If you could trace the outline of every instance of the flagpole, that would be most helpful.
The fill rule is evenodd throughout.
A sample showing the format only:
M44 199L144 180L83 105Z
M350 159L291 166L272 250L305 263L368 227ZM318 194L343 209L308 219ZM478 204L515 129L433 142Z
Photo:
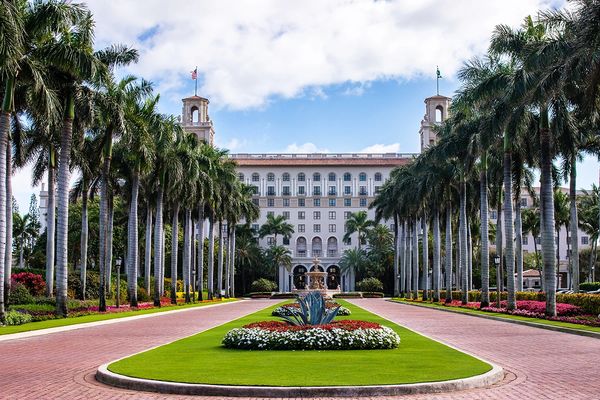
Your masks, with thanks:
M439 96L439 66L436 66L436 83L437 95Z
M194 95L197 96L197 78L196 76L195 83L195 90ZM195 70L196 72L197 70L197 65Z

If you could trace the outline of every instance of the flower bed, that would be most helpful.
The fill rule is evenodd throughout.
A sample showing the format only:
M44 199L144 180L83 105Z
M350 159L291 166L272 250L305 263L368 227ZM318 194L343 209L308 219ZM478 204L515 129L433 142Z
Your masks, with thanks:
M277 308L272 311L272 316L282 317L283 316L291 316L294 310L299 310L300 308L299 303L289 303L291 304L286 304ZM337 315L338 316L347 316L351 315L350 310L344 307L340 306ZM339 306L339 304L332 302L327 302L326 305L328 309L333 308Z
M321 325L295 326L284 322L276 321L265 321L251 324L229 331L223 339L222 344L228 348L255 350L349 350L390 349L397 348L400 343L400 337L390 328L371 322L352 320L343 320Z

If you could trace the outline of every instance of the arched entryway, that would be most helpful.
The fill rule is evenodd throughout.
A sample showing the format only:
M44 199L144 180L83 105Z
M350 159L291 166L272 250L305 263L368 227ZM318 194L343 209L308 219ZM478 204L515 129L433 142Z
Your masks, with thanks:
M327 268L328 277L327 275L327 288L330 290L334 290L338 289L339 286L340 288L340 268L336 265L332 265Z
M298 265L294 268L293 273L293 282L295 289L300 289L298 290L306 289L306 278L304 274L308 271L304 265Z

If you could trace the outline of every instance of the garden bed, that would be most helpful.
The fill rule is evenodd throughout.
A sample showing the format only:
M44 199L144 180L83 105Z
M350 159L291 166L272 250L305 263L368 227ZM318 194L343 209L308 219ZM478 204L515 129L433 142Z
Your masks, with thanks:
M291 316L294 310L299 310L300 308L298 303L288 303L290 304L285 304L276 308L272 312L272 316L280 317L287 316ZM351 315L351 311L348 308L341 306L337 303L328 301L326 304L328 309L335 307L339 307L337 314L337 316L347 316Z

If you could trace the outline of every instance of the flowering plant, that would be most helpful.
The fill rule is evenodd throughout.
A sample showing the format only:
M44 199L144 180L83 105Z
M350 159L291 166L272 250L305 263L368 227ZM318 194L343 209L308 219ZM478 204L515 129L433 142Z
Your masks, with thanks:
M298 311L300 309L300 305L297 303L291 303L275 308L272 312L272 316L276 316L280 317L285 316L291 316L294 311ZM327 309L331 309L337 307L339 307L337 314L337 316L348 316L352 314L349 309L345 307L341 306L337 303L333 302L327 302L326 305Z

